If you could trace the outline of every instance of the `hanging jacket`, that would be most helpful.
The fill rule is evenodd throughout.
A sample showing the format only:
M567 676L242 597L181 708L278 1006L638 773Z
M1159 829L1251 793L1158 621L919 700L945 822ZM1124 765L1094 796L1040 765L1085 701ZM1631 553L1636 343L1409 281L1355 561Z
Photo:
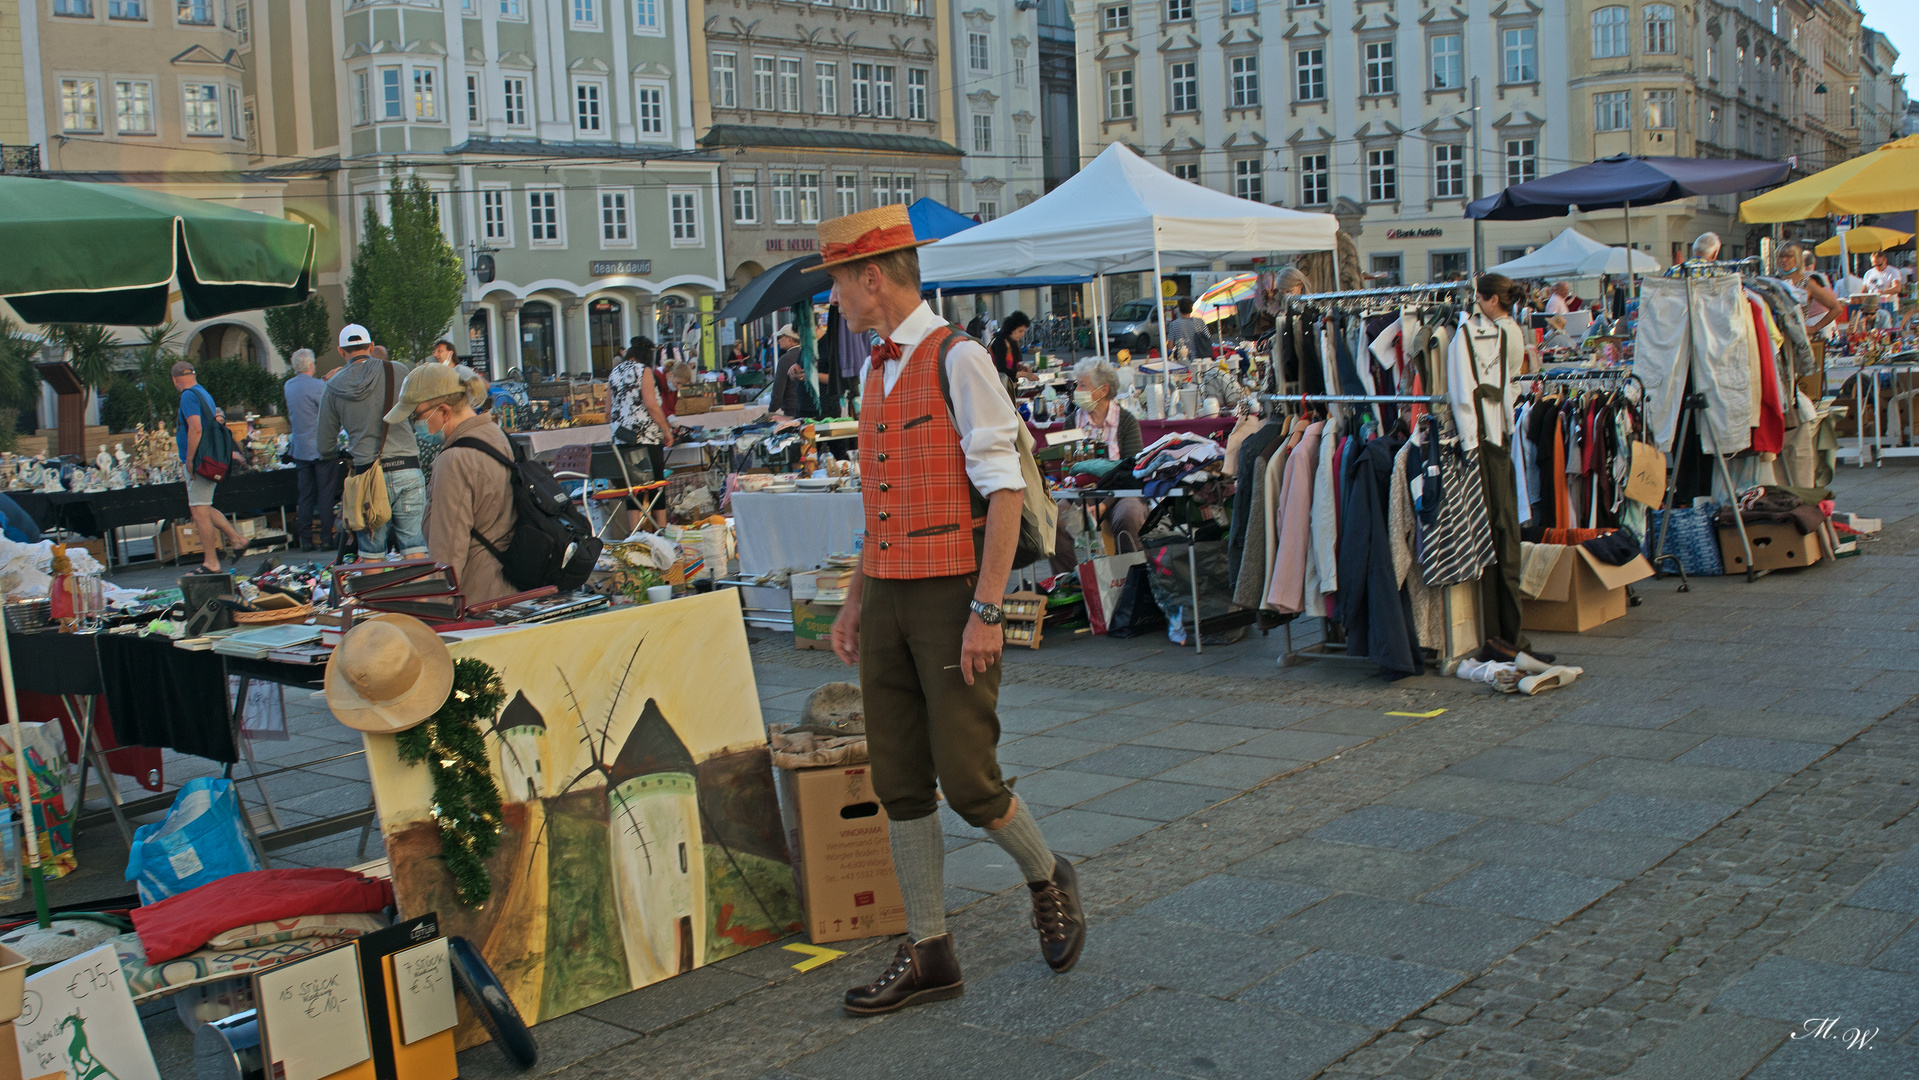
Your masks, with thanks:
M1404 438L1386 436L1371 441L1347 464L1345 512L1339 544L1339 620L1346 626L1348 655L1365 656L1389 672L1404 675L1421 674L1424 666L1414 638L1412 604L1398 583L1392 557L1388 517L1391 479L1396 456Z

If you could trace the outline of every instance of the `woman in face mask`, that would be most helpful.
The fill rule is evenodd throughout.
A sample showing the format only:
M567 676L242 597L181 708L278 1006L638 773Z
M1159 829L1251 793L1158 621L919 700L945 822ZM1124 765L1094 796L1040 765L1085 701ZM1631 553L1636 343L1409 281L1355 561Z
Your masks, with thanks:
M1143 445L1139 420L1115 402L1119 387L1118 372L1111 364L1093 357L1080 362L1073 371L1075 386L1072 397L1075 406L1074 425L1086 433L1092 446L1103 450L1108 460L1127 461L1138 454ZM1110 523L1121 551L1140 549L1139 531L1151 507L1139 497L1105 500L1098 511ZM1074 548L1065 526L1069 511L1063 509L1053 566L1056 572L1066 572L1078 563Z
M418 438L432 437L442 446L428 489L428 506L425 528L429 556L452 567L468 603L480 603L518 591L505 580L499 561L474 534L503 549L515 521L509 472L493 454L512 460L511 443L489 416L473 410L474 374L438 364L422 364L407 376L385 421L393 425L409 421Z

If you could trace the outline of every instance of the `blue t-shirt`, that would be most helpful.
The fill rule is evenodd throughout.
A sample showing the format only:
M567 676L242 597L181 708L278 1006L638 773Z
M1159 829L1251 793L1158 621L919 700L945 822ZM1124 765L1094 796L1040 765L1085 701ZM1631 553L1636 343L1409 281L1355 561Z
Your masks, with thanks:
M191 465L187 458L187 419L189 415L199 415L202 419L203 438L206 426L216 422L217 408L209 392L202 386L197 384L183 391L176 426L176 437L179 455L183 464Z

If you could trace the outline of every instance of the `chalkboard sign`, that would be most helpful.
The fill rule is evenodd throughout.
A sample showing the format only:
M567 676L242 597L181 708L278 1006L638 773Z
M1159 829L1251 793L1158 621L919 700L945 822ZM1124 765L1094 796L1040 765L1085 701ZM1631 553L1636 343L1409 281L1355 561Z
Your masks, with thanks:
M284 1080L318 1080L369 1060L371 1053L357 945L351 943L263 971L257 977L257 998L263 1025L263 1041L269 1074Z

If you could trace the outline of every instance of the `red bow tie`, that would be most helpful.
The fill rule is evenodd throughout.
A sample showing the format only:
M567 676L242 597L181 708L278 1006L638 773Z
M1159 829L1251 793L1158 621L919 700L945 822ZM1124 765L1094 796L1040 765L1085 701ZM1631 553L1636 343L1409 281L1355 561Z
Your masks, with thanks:
M876 365L899 359L902 354L899 344L889 339L872 348L870 352L870 362Z

